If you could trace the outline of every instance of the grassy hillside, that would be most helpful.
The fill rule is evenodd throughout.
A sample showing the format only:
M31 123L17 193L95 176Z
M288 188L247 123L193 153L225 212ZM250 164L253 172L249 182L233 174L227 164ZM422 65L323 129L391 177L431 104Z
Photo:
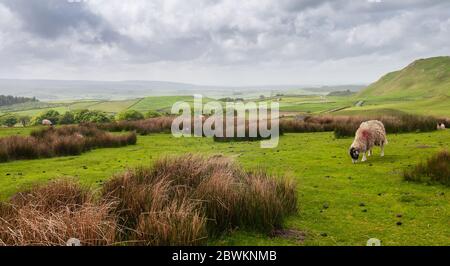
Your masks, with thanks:
M364 102L361 106L354 105L339 112L341 114L358 114L362 112L375 112L388 109L424 115L445 116L450 116L450 57L437 57L417 60L402 70L390 73L384 76L379 80L357 94L352 98L354 102Z
M378 81L374 83L364 90L357 94L357 97L362 98L370 97L385 98L402 98L423 97L450 96L450 57L437 57L426 59L421 59L414 62L402 70L390 73L384 76Z

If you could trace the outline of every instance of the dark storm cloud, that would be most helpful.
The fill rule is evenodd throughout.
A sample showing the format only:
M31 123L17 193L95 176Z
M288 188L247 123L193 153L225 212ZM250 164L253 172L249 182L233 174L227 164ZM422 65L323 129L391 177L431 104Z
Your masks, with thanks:
M92 13L83 2L70 2L66 0L6 0L2 3L20 18L23 24L23 29L41 38L52 39L60 37L66 34L70 31L87 30L85 29L97 31L97 41L106 42L116 41L119 37L117 33L112 29L107 24L102 18Z

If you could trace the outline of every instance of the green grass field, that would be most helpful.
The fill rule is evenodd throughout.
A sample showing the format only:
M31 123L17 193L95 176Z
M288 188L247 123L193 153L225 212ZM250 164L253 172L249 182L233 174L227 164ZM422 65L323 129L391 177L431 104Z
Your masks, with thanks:
M421 98L407 98L409 97L397 98L381 97L359 98L356 96L331 96L307 95L303 96L297 95L287 95L264 100L253 99L258 102L264 101L269 104L274 100L279 103L281 112L297 113L304 114L325 114L348 115L356 115L364 113L372 113L376 114L390 110L423 115L431 115L439 117L450 117L450 96L441 95L433 97ZM68 111L80 109L86 109L103 111L111 114L115 114L130 109L145 113L149 111L170 112L173 104L179 101L184 101L193 104L193 96L156 96L139 99L115 101L109 101L89 100L47 104L43 103L30 105L24 104L0 108L0 117L6 113L34 116L51 109L56 110L61 113ZM208 98L203 98L203 104L215 99ZM365 100L362 106L355 105L359 100Z
M261 149L258 142L217 143L209 138L175 138L168 134L158 134L147 136L138 136L138 145L121 148L99 149L77 156L25 161L18 161L0 164L0 196L3 201L15 193L37 183L43 183L55 178L66 176L75 177L83 184L95 187L114 174L123 171L129 167L150 163L160 156L188 153L213 154L222 154L234 158L246 168L262 167L277 175L287 175L296 180L298 185L299 209L298 215L289 218L284 227L301 231L306 233L306 239L301 242L293 239L273 238L256 233L237 230L219 239L211 240L209 245L365 245L368 238L379 238L383 245L450 245L450 188L439 185L428 185L403 181L401 175L402 171L442 149L447 148L450 141L450 130L438 132L390 135L385 158L379 157L379 151L365 163L353 165L347 154L347 150L353 139L335 139L332 133L288 134L281 137L279 146L275 149ZM16 129L0 129L0 137L15 134L29 134L30 128Z
M7 106L0 108L0 116L7 113L11 113L19 116L22 115L34 116L47 111L51 109L63 113L70 111L84 109L96 110L101 111L108 113L114 114L126 110L130 107L137 103L141 99L133 99L131 100L105 101L106 100L87 100L68 102L42 103L21 104L15 105Z

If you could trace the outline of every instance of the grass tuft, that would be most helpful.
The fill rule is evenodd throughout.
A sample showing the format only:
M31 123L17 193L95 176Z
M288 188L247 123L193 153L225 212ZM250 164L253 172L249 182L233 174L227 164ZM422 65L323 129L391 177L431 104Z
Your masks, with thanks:
M76 238L80 240L82 245L110 245L116 242L117 227L115 217L110 214L114 206L115 202L96 202L91 192L83 188L72 181L66 180L59 180L43 186L36 187L28 191L16 194L9 202L0 204L0 245L16 246L33 245L46 246L65 245L70 238Z
M222 157L214 157L206 158L195 155L187 155L179 157L167 157L159 160L151 168L139 168L131 170L114 178L105 184L103 194L105 198L115 200L119 202L116 212L119 218L119 223L130 230L121 236L124 241L132 239L134 234L138 232L137 236L150 235L157 235L155 242L147 242L147 244L155 243L169 245L175 244L166 240L177 239L176 244L191 245L206 241L207 237L224 233L231 229L238 227L268 232L275 228L281 227L283 219L287 216L296 212L297 200L295 189L295 184L284 179L276 179L266 174L262 171L246 172L239 168L234 162ZM184 241L179 242L180 227L184 227ZM160 220L163 225L151 225L152 221Z
M44 158L74 155L78 155L82 153L96 148L115 147L119 147L136 144L137 138L134 132L129 133L125 135L114 135L99 129L93 126L65 126L60 128L49 128L31 132L31 136L26 137L20 136L13 136L0 138L0 162L13 161L13 160L30 159Z
M441 151L430 158L425 162L420 163L411 170L406 170L403 175L405 180L418 182L435 183L440 183L447 186L450 186L450 153L447 151Z

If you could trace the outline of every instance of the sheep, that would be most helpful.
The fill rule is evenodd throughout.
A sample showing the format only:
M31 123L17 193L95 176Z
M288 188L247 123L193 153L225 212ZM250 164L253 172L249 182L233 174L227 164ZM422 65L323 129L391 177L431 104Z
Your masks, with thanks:
M438 122L437 126L437 130L445 130L446 128L446 127L444 123L440 123L440 125Z
M42 120L42 125L47 126L52 126L53 124L50 120L46 119Z
M361 153L363 153L362 163L367 160L366 156L366 152L368 152L368 156L372 156L372 150L373 146L381 146L381 156L384 157L384 147L388 142L386 136L386 132L383 123L377 120L370 120L362 123L356 132L354 141L351 146L349 152L354 164L358 161L359 155Z

